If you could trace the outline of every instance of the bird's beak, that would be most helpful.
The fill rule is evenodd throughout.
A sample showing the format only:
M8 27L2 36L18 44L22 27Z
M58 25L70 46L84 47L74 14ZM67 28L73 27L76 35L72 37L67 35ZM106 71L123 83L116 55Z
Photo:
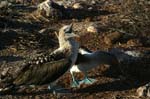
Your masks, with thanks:
M72 22L69 26L70 30L71 28L72 30L73 24Z
M74 37L78 37L80 36L72 32L73 24L72 22L69 26L69 30L71 31L71 35Z
M67 35L68 38L73 38L77 41L79 42L80 40L80 36L72 32L73 23L72 25L72 22L69 26L68 30L72 33L68 34Z
M72 32L73 24L71 23L68 27L68 31Z

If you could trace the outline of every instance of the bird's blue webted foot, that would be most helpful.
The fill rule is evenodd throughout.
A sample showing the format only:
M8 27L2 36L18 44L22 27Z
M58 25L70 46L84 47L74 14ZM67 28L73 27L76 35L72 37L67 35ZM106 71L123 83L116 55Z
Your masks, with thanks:
M92 84L96 82L98 80L86 77L81 81L79 82L82 84Z
M72 89L74 87L79 87L80 86L79 82L80 81L74 80L71 85Z

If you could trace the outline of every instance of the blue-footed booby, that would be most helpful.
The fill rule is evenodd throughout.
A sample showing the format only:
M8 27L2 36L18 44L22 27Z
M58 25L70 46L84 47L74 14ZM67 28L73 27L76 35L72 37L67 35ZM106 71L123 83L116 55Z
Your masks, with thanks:
M7 68L10 70L5 70L5 67L0 73L0 91L10 90L17 87L17 88L22 85L38 85L49 84L54 82L68 70L75 62L77 58L79 46L79 43L74 39L79 36L75 34L72 31L72 25L65 25L67 26L63 26L59 31L58 39L59 41L59 48L54 51L53 52L44 54L26 62L25 63L24 65L18 67L18 71L17 72L9 73L13 68Z
M70 72L72 76L72 80L73 80L71 87L79 87L80 83L89 84L91 84L95 82L97 80L88 77L87 75L87 71L88 71L102 64L114 65L118 65L118 61L116 57L114 55L104 51L97 51L93 52L84 47L80 47L82 48L79 48L78 56L75 64L70 68ZM79 83L79 81L75 79L74 75L72 74L75 72L80 72L84 73L85 76L83 80Z

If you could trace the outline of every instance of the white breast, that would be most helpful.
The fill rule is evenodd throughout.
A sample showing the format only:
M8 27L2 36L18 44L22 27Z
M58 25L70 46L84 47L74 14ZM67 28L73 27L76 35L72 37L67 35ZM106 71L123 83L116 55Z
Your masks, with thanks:
M73 65L70 70L70 72L81 72L79 69L77 65Z
M93 54L91 53L90 53L80 48L79 51L79 53L83 54L81 55L86 54Z
M73 66L70 70L70 72L85 72L91 70L91 69L96 67L101 64L101 63L100 59L99 61L95 60L95 56L96 58L94 51L93 53L89 52L86 51L80 48L79 50L79 54L80 53L83 55L85 55L85 57L88 57L86 62L82 63L80 63L77 65L73 65Z

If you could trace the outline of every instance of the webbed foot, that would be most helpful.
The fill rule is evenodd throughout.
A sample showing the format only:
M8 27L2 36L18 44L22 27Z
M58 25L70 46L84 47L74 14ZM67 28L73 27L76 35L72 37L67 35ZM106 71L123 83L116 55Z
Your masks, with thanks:
M79 82L82 84L84 83L85 84L92 84L96 82L98 80L90 78L86 77L86 78Z
M78 81L76 80L72 82L71 87L73 88L81 86L80 85Z

